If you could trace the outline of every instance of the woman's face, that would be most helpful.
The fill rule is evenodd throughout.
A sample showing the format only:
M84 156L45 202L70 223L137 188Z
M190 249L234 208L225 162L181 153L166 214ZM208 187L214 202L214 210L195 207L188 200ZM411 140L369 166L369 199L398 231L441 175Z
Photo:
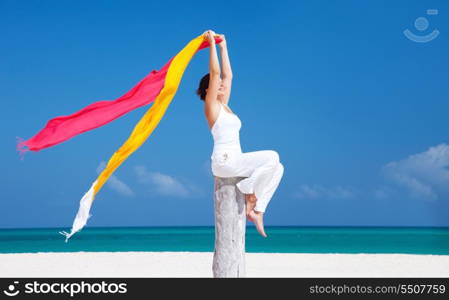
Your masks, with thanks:
M218 90L218 95L220 96L224 95L225 89L224 84L223 86L223 82L224 81L220 80L220 86Z
M225 93L225 86L223 84L223 80L220 79L220 84L218 90L218 94L217 94L219 97L224 95ZM206 89L206 94L208 90L209 89Z

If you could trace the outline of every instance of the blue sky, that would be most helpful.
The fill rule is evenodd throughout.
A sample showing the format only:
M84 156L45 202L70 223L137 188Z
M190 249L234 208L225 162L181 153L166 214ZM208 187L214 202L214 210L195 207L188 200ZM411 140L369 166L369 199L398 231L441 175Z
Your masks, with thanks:
M265 225L339 226L449 226L449 17L449 3L445 1L218 1L0 1L0 25L2 36L0 79L2 88L0 132L3 145L0 149L2 167L1 178L0 227L70 227L78 208L79 201L95 179L102 166L126 139L149 106L140 108L102 127L40 152L28 152L22 162L15 148L15 137L30 138L53 117L70 114L95 101L115 99L127 91L150 71L161 67L194 37L209 29L226 34L234 75L233 89L229 105L242 119L241 141L243 152L272 149L278 151L285 169L284 176L266 211ZM203 103L194 94L199 80L207 71L208 49L196 55L186 71L177 94L162 121L147 142L123 164L96 197L87 226L130 226L213 225L213 183L209 162L213 144L203 113ZM407 29L417 35L426 36L438 29L439 35L429 42L419 43L409 39L402 33ZM427 14L427 9L437 9L439 14Z

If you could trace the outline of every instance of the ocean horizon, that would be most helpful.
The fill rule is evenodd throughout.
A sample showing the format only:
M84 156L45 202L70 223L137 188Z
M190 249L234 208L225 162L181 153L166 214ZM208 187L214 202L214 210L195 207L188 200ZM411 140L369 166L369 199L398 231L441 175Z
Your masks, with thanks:
M266 226L267 238L261 237L253 226L246 226L246 252L252 253L389 253L449 255L449 227L369 227L347 226L343 227L327 226ZM72 252L107 252L140 251L163 252L214 252L215 226L152 226L150 227L87 227L73 236L65 244L65 237L58 232L69 228L0 228L0 253Z

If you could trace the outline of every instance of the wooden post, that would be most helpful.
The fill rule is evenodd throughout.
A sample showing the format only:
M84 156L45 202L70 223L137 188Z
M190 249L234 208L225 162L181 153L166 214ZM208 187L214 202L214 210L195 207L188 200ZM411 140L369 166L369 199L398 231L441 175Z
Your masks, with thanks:
M244 195L236 186L235 184L246 177L236 177L228 178L214 177L214 197L215 219L215 246L212 269L214 277L246 277L245 258L245 251L246 211Z

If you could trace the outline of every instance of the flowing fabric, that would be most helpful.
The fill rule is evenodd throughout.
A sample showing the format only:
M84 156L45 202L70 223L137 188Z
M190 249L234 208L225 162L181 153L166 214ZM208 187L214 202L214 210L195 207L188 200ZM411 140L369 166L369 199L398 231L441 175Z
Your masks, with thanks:
M112 101L99 101L91 104L77 112L71 115L65 116L60 116L49 120L44 128L31 138L25 141L22 138L18 137L17 149L22 155L29 150L36 151L61 143L79 134L96 128L106 124L131 111L154 101L164 85L168 70L174 58L173 56L159 71L155 70L152 71L136 85L124 95ZM209 43L204 40L197 50L208 47ZM217 43L221 42L221 38L215 37Z
M19 151L25 151L21 148L26 146L33 151L38 151L65 141L76 135L103 125L134 109L154 101L154 103L137 124L128 138L124 143L112 156L103 170L80 201L80 206L70 233L63 231L59 232L66 236L66 242L75 233L83 228L91 216L89 212L96 195L115 170L135 151L145 142L159 123L177 91L184 72L190 61L197 51L209 46L208 42L202 34L191 41L159 71L153 71L143 79L127 93L114 101L100 101L92 104L72 115L59 117L50 120L42 130L29 140L20 142L17 147ZM214 37L217 43L221 42L220 37Z

